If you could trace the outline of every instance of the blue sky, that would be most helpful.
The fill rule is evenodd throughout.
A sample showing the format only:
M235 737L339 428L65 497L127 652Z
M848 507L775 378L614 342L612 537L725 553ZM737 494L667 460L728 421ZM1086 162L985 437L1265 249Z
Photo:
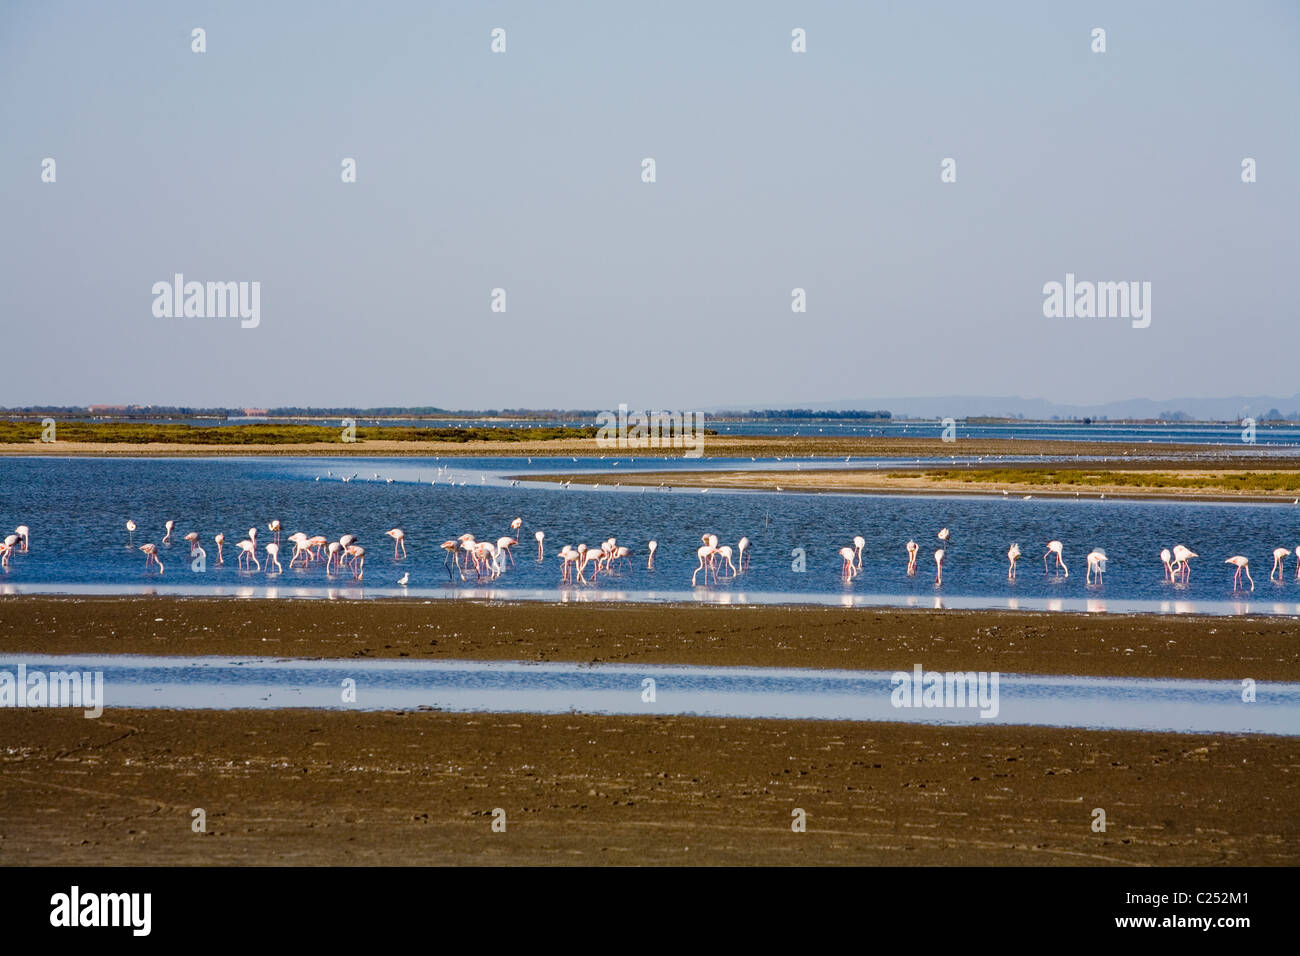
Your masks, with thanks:
M1168 395L1294 394L1300 311L1293 292L1300 207L1300 4L1280 3L291 3L19 3L0 6L0 300L4 360L0 404L435 405L450 407L782 406L889 395L1020 395L1083 403ZM1152 282L1152 324L1044 318L1042 286L1070 272L1084 280ZM154 317L151 287L180 271L188 280L261 282L261 323ZM1242 157L1258 161L1258 183L1241 183ZM790 52L792 28L807 30L808 53ZM357 159L358 182L340 182L342 158ZM939 182L944 157L957 159L957 183ZM191 28L206 29L207 53L191 53ZM506 29L507 52L490 52L492 28ZM1107 52L1090 51L1092 28L1107 30ZM656 159L657 183L641 182L642 158ZM57 160L57 182L40 182L43 158ZM808 312L791 312L793 288L806 289ZM507 312L490 311L492 289L506 289Z

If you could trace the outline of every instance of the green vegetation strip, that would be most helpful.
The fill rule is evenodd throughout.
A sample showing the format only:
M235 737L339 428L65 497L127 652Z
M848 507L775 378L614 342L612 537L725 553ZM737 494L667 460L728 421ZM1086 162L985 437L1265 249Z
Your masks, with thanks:
M935 481L952 480L966 482L1077 486L1105 486L1186 489L1219 489L1231 491L1300 491L1300 472L1235 472L1193 476L1154 472L1090 472L1079 470L973 469L966 471L960 470L926 471L925 478Z
M149 444L153 443L232 446L247 445L286 445L316 443L344 443L342 428L312 425L262 424L199 426L176 424L62 422L56 425L56 441L113 444ZM599 430L595 427L567 428L430 428L377 426L355 428L356 441L374 440L463 443L476 441L515 442L594 438ZM38 423L0 421L0 443L34 442L42 437L42 426Z

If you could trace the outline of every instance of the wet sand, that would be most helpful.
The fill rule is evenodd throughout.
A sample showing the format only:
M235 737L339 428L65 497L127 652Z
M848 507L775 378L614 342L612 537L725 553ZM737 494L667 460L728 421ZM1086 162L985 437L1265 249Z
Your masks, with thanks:
M95 721L77 711L0 709L0 864L291 864L540 864L1295 865L1300 862L1300 738L679 717L286 711L107 711ZM873 668L993 669L1026 672L1297 680L1300 670L1294 621L767 607L567 606L522 604L9 597L0 599L0 652L202 654L559 660ZM807 833L790 830L795 808L807 813ZM493 808L505 810L506 833L492 832ZM1107 831L1092 831L1095 807L1106 811ZM194 808L206 813L206 833L192 831Z
M659 604L565 604L403 600L244 600L229 598L0 596L0 653L107 653L347 658L465 659L908 670L917 662L936 670L997 670L1004 673L1300 681L1300 628L1294 619L844 608L809 606L694 606Z
M1300 863L1300 745L1295 739L1185 736L998 727L966 728L686 718L359 713L122 711L92 721L68 712L0 711L0 865L449 864L1293 865ZM796 808L806 812L807 833L791 831ZM1091 830L1096 807L1106 811L1106 832ZM505 810L506 832L492 832L495 808ZM195 807L206 813L206 833L192 830Z

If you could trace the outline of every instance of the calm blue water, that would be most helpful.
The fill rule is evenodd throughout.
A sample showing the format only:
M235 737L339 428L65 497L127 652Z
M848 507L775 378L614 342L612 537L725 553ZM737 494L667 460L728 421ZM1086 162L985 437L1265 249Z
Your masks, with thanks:
M610 458L603 460L345 459L0 459L0 530L26 523L32 530L32 547L0 575L0 593L39 590L135 592L148 586L186 593L306 594L383 595L397 592L396 579L409 572L412 596L445 596L719 600L727 602L808 601L853 604L1279 614L1300 615L1300 589L1292 556L1284 583L1269 583L1272 548L1300 546L1300 506L1169 502L736 493L628 488L509 484L508 475L602 467L665 467L664 460ZM283 575L238 571L233 546L255 524L263 543L271 518L281 519L286 533L357 534L368 553L363 589L346 573L327 578L322 565L286 570L291 546L285 543ZM483 541L507 534L515 516L525 520L514 566L495 582L449 581L438 543L468 531ZM596 544L612 535L635 552L631 567L592 585L560 590L560 561L553 556L562 544ZM696 550L705 531L734 546L743 534L754 544L749 572L706 588L690 588ZM126 518L139 524L133 543L160 542L166 518L176 520L174 542L161 550L166 573L145 572L143 554L127 546ZM1159 550L1182 542L1199 553L1187 585L1165 582ZM842 584L838 551L858 533L868 539L862 576ZM1234 593L1226 556L1250 556L1256 591ZM1099 546L1111 558L1102 586L1084 586L1084 554ZM1044 574L1042 556L1048 539L1062 539L1070 577ZM207 571L192 573L183 533L197 530L208 553ZM951 529L942 587L933 581L937 530ZM1024 552L1017 581L1007 581L1005 551L1014 540ZM906 577L904 543L911 537L921 545L920 571ZM403 527L410 557L396 561L385 529ZM219 530L227 535L226 564L217 566L212 536ZM737 461L686 462L678 458L672 467L737 467ZM646 570L646 542L653 537L660 543L655 571ZM533 532L545 531L547 559L538 563ZM806 572L792 570L795 548L805 551Z
M103 707L262 709L297 708L384 710L427 708L456 712L643 714L955 724L1004 724L1201 733L1300 734L1300 683L1257 683L1255 701L1243 702L1240 682L1012 675L984 676L977 706L896 706L901 700L920 701L910 695L895 695L896 683L891 672L722 667L598 665L460 661L313 661L246 658L91 655L0 658L0 669L17 676L20 662L28 672L102 672ZM344 681L351 681L349 698L344 702Z

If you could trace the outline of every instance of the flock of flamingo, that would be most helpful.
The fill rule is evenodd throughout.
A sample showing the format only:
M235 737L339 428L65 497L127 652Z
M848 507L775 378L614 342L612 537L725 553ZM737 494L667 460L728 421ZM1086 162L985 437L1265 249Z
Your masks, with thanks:
M483 541L468 533L440 544L450 581L458 574L464 582L472 571L476 579L496 580L514 561L512 551L524 519L516 517L510 524L510 534ZM287 567L308 567L324 558L326 574L348 570L358 582L363 579L366 550L352 533L335 539L297 532L285 538L295 546ZM630 568L633 550L610 537L596 547L564 545L555 555L561 560L561 583L590 583L621 564ZM735 548L720 544L717 534L703 533L691 582L693 587L702 573L704 585L741 574L748 569L753 550L748 537L742 537ZM1190 559L1200 556L1181 543L1160 552L1167 580L1187 582L1190 578ZM838 552L843 561L841 574L846 583L862 573L865 538L859 535ZM7 570L15 554L30 551L30 530L21 524L0 543L0 567ZM240 569L263 571L263 563L258 556L257 527L250 527L247 537L234 544ZM280 561L281 521L273 520L266 526L275 539L264 544L265 573L285 571ZM1108 560L1104 550L1098 548L1086 554L1086 583L1100 582ZM1059 573L1068 578L1062 541L1048 541L1043 557L1045 573L1052 573L1052 556ZM943 566L951 531L944 527L936 534L940 545L932 554L936 568L935 585L942 584ZM1252 591L1255 585L1246 556L1234 555L1224 562L1235 567L1234 589L1240 589L1243 573ZM158 544L146 543L137 548L146 555L145 570L165 571ZM1292 548L1276 547L1270 580L1285 580L1285 560L1292 555ZM404 531L397 526L384 533L394 541L394 560L407 557ZM906 574L915 575L920 546L910 539L905 546L907 557ZM182 535L190 547L190 557L207 559L197 531ZM1008 550L1008 580L1015 580L1021 548L1014 542ZM225 534L215 534L216 564L224 564ZM647 568L653 571L658 542L649 540ZM171 543L175 522L167 519L161 544ZM545 533L537 530L538 561L544 560ZM135 521L127 520L128 547L134 547ZM1295 547L1296 579L1300 579L1300 547ZM403 587L409 583L409 572L396 582Z

